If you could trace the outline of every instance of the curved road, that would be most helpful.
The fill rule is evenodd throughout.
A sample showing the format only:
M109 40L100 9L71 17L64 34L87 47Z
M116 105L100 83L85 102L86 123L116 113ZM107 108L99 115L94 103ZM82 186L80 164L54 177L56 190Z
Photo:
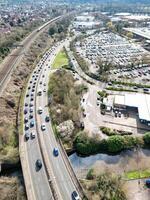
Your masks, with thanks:
M59 43L58 45L47 51L33 72L29 81L25 99L24 104L24 110L28 109L27 110L27 114L23 114L25 118L26 116L28 120L24 125L24 134L29 131L29 135L33 130L36 134L36 137L33 139L30 137L28 141L23 140L24 136L22 139L20 149L25 150L20 152L23 170L28 199L42 199L46 200L51 199L55 196L54 199L61 200L72 200L72 193L74 190L78 190L74 184L73 180L67 168L63 157L63 153L57 142L52 129L51 122L45 122L45 116L49 115L48 104L48 99L47 95L49 76L51 72L50 66L54 60L55 56L62 48L65 45L70 41L66 40ZM35 163L37 159L40 159L42 163L42 168L37 171ZM25 130L25 125L26 124L30 125L31 120L35 121L36 125L28 130ZM59 155L57 158L53 154L53 150L56 146L59 150ZM47 129L44 131L41 130L41 125L44 123ZM38 112L39 107L41 107L43 112L40 115ZM38 92L40 89L42 93L39 97ZM31 114L33 115L33 119L28 116ZM31 102L33 105L30 106Z

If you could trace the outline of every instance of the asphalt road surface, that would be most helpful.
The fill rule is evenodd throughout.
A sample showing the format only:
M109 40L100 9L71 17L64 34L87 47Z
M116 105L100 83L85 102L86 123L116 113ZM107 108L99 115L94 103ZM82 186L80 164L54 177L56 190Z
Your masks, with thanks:
M27 111L23 118L27 117L28 121L24 124L24 136L27 132L30 134L30 138L26 141L24 140L26 155L27 160L30 179L30 183L28 188L26 187L27 190L33 190L32 192L37 200L45 199L43 200L53 199L52 195L55 193L57 198L55 199L64 200L72 200L72 192L76 189L69 172L68 171L64 162L61 149L58 144L52 129L51 122L46 122L44 117L49 116L48 105L48 97L47 93L48 89L49 74L51 73L51 65L56 55L68 41L67 40L60 43L56 46L52 48L44 55L39 64L38 63L30 78L26 95L24 102L25 105L23 109ZM38 170L36 168L36 163L37 159L40 159L42 163L42 168ZM59 153L58 157L53 156L53 149L58 147ZM45 131L41 131L41 126L44 122L46 129ZM35 138L31 140L31 132L35 132ZM53 193L50 186L50 182L55 187ZM39 107L41 107L43 112L40 115L38 112ZM34 122L34 126L30 128L30 123L33 119ZM29 126L28 130L25 130L25 124ZM41 95L37 95L39 90L41 91ZM32 119L30 119L29 115L33 115ZM28 180L26 180L25 184Z

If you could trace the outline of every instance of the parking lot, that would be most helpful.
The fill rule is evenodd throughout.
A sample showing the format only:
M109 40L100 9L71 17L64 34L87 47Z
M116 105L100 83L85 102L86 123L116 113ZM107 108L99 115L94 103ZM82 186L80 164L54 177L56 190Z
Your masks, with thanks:
M76 45L77 52L81 52L80 55L89 60L90 63L96 63L98 58L99 58L103 61L111 62L113 64L117 66L128 66L132 64L132 62L135 58L140 60L142 57L148 54L148 52L143 48L140 45L136 44L130 42L124 38L116 34L112 33L101 32L94 35L92 35L86 38L80 42L77 42Z
M141 83L146 84L150 83L150 65L141 66L143 65L139 66L133 67L128 68L116 69L109 72L110 76L110 79L117 80L122 80L131 82L129 81L131 80L137 83Z

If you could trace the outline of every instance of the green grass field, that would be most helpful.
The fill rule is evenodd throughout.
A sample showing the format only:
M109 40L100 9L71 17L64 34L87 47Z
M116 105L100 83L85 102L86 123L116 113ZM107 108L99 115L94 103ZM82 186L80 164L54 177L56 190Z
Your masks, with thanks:
M52 65L52 68L55 69L56 69L69 64L69 62L66 54L64 50L61 50L56 56L54 61Z
M142 170L144 171L140 170L142 171L132 171L125 173L125 178L130 179L128 180L132 179L145 178L146 178L150 177L150 170Z

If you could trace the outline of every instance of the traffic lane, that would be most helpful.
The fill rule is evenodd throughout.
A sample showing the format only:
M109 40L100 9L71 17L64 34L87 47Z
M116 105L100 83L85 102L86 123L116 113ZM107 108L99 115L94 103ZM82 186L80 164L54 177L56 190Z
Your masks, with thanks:
M31 177L32 175L32 181L34 185L34 190L36 194L36 199L41 200L41 199L48 200L52 197L52 194L50 192L49 184L45 173L44 170L43 166L42 167L39 171L38 169L37 171L36 164L37 159L40 159L42 162L42 156L41 158L40 154L36 138L31 141L29 138L30 141L27 142L27 150L29 162ZM43 163L41 164L43 165Z
M27 141L26 141L28 157L29 161L30 173L32 177L32 181L34 184L34 188L36 192L36 199L42 199L42 198L46 199L46 200L51 198L52 196L51 192L50 191L49 184L47 179L46 174L43 168L45 167L43 166L41 170L37 171L36 170L36 166L35 164L37 159L40 159L42 162L42 159L41 154L39 150L39 146L37 138L37 134L36 137L36 138L32 140L30 139ZM25 102L28 103L28 114L24 115L24 116L28 117L28 123L30 127L30 122L29 117L30 113L29 112L30 107L29 106L30 102L30 98L29 96L26 100L25 98ZM29 133L34 130L33 128L29 128ZM33 110L33 116L35 117L35 114ZM32 101L33 105L34 105L35 101ZM28 90L29 93L32 93L30 92L32 91ZM34 118L31 120L35 120L35 118ZM30 85L31 87L31 84L27 85L29 86Z
M49 155L52 155L52 157L51 159L55 162L51 163L53 164L53 167L56 172L56 177L58 181L58 183L62 183L60 182L64 181L68 184L65 184L67 192L68 192L68 199L70 196L70 191L73 191L75 189L73 184L72 183L72 179L71 181L69 174L68 176L68 171L67 171L66 171L66 167L63 160L61 156L56 159L53 155L53 151L54 147L58 147L58 145L57 143L51 127L50 124L45 122L45 116L49 114L47 106L47 97L46 93L43 93L43 97L46 97L44 98L39 98L39 106L42 106L43 110L43 114L41 116L42 123L44 122L46 126L46 134L43 135L46 137L45 140L47 142L47 146L48 146L50 142L52 145L51 152L49 152ZM63 171L63 176L64 176L62 180L60 180L60 178L62 175L62 171ZM47 84L48 80L46 75L46 81L43 82L46 82ZM44 88L44 86L42 86L42 91ZM62 168L63 166L63 169L60 169ZM67 172L65 173L64 173L65 171ZM47 134L50 133L52 134ZM48 149L49 151L49 148ZM61 168L60 167L61 165Z
M45 123L45 119L46 114L49 114L44 112L44 105L42 102L42 99L44 98L40 98L41 100L41 102L39 99L39 103L38 105L43 107L43 114L39 115L38 119L39 117L40 124L44 123L46 124L46 130L40 133L43 134L44 139L46 148L48 153L52 169L53 169L54 177L52 177L56 179L56 182L59 186L63 200L66 200L71 199L71 194L74 189L75 189L73 185L69 175L68 176L68 171L66 171L66 167L61 157L62 156L54 157L53 152L53 150L56 146L58 149L58 145L56 141L55 137L53 137L53 133L51 127L50 129L49 123ZM60 152L60 149L59 150Z

